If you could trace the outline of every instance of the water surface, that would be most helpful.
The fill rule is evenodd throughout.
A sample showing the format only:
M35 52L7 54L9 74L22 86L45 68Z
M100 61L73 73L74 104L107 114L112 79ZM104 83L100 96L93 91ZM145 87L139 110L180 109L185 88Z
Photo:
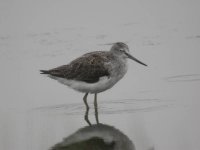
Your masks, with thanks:
M117 84L112 89L98 95L100 122L113 126L119 129L133 141L137 150L147 150L153 147L157 150L196 150L200 149L199 141L200 137L200 120L198 116L200 108L199 95L200 83L199 57L200 39L199 2L186 0L174 1L124 1L94 1L88 0L84 1L29 1L22 0L18 1L0 1L0 66L1 70L0 87L0 120L0 149L7 150L13 149L18 150L42 150L47 149L81 128L87 125L83 118L85 109L82 99L83 95L51 79L39 74L39 69L47 69L68 63L75 58L87 52L97 50L108 50L113 42L121 41L127 43L133 56L146 63L150 67L144 67L134 62L129 61L129 70L125 77ZM89 95L90 119L94 124L93 95Z

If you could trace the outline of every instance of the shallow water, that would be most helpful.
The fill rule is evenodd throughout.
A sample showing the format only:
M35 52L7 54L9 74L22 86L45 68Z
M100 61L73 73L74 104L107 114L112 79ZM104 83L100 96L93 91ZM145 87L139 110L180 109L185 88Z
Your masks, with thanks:
M39 70L52 68L69 62L75 58L87 52L97 50L106 50L110 48L110 43L118 41L126 42L129 46L131 54L148 65L148 67L142 66L130 60L128 72L124 78L111 89L98 95L99 113L100 122L113 126L128 136L133 142L137 150L147 150L153 147L157 150L196 150L200 149L199 141L200 137L200 120L198 116L200 112L199 92L200 84L199 56L200 40L199 2L183 0L175 2L171 0L161 2L157 0L151 1L100 1L96 2L88 0L84 1L29 1L21 0L17 2L9 1L0 1L0 20L0 66L1 70L0 87L0 149L7 150L13 149L18 150L42 150L47 149L71 134L78 129L87 125L84 119L85 107L82 101L83 94L75 91L51 79L39 74ZM90 121L94 123L93 95L89 95L90 113Z

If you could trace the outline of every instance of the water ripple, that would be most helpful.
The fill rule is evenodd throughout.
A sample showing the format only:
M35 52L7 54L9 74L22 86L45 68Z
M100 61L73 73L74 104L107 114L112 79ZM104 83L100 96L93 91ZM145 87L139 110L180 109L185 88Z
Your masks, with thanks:
M172 101L165 101L158 99L120 99L122 100L103 101L99 102L99 113L102 114L124 114L140 112L147 112L165 109L166 108L168 108L174 105L174 102ZM73 103L71 104L62 104L58 105L50 106L39 107L32 110L33 111L35 112L46 113L60 114L67 115L81 115L85 113L85 105L82 103ZM91 110L90 108L90 113L94 113L94 110L93 103L89 103Z
M179 75L167 77L165 79L169 82L189 82L200 81L200 74L187 74L183 75Z

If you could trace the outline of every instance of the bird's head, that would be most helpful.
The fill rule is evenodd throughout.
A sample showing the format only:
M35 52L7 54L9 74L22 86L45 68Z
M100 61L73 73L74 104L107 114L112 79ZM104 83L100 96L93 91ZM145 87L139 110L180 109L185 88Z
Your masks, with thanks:
M115 42L111 48L111 52L112 52L116 55L124 58L128 58L133 60L145 66L147 66L147 65L137 59L130 54L128 46L124 43L120 42L117 42L116 44Z

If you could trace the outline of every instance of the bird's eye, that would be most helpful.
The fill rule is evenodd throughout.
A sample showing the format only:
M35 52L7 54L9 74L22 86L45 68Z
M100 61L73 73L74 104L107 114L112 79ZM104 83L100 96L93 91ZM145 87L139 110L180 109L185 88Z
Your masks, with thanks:
M123 52L124 50L123 49L119 49L119 51Z

